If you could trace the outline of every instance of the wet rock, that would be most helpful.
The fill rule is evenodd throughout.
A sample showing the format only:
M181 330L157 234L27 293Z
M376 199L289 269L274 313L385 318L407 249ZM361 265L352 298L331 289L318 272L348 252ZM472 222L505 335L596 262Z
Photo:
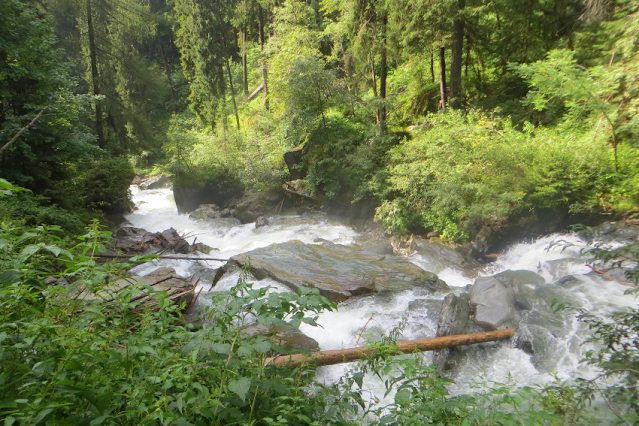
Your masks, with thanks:
M261 216L257 218L255 224L255 228L259 228L262 227L270 225L268 219L264 216Z
M486 331L494 330L508 326L512 327L518 318L515 305L515 301L512 292L498 280L493 277L483 277L477 279L472 288L470 298L470 303L474 313L473 321L479 326Z
M242 333L246 336L268 335L271 342L281 347L289 350L304 351L310 352L318 350L319 346L318 342L303 333L299 330L291 326L277 326L273 325L269 327L258 324L253 324L243 329Z
M470 318L471 309L470 306L470 297L466 292L458 296L452 293L447 295L442 306L438 322L437 337L449 336L453 335L464 334L471 331L472 325ZM433 352L433 363L440 371L451 367L447 363L451 353L455 351L455 348L448 348Z
M476 261L469 259L465 259L464 256L454 249L441 244L430 242L420 238L413 238L410 247L411 252L416 252L421 255L432 268L431 270L439 271L450 267L463 270L470 276L476 276L472 270L479 267Z
M472 243L472 248L471 255L474 257L480 258L487 254L490 249L494 243L495 237L492 227L486 225L482 227Z
M210 254L213 249L209 246L203 243L199 242L192 245L192 251L198 251L205 254Z
M306 175L307 171L307 166L303 165L303 158L304 154L301 148L296 148L285 152L283 157L288 169L290 174L291 180L303 179Z
M537 273L527 270L516 270L514 271L508 270L493 276L512 293L515 303L515 307L519 310L528 310L532 309L535 290L537 287L545 283L545 279Z
M295 240L280 244L275 244L240 255L232 257L221 273L216 276L216 281L226 272L250 265L250 271L256 279L271 278L286 285L295 291L302 286L318 288L321 294L335 302L343 301L353 296L385 291L398 291L416 287L424 288L431 292L448 289L447 285L434 274L425 271L405 259L392 256L380 255L358 250L357 248L329 243L318 245L307 245Z
M143 190L149 190L162 188L166 188L170 186L170 182L168 176L161 174L161 175L145 179L138 183L138 186Z
M267 216L275 213L283 197L281 194L273 192L260 192L256 193L245 193L240 200L232 204L234 211L233 216L245 224L255 222L259 216Z
M215 204L202 204L194 211L189 214L189 218L196 220L212 219L216 218L221 217L219 209Z
M78 289L83 289L78 296L72 293L72 296L88 302L93 301L114 300L121 292L130 290L135 285L142 293L133 297L141 304L153 307L157 306L157 298L149 294L149 289L138 284L145 284L150 286L156 291L167 292L167 297L172 300L172 304L183 305L187 308L194 298L193 285L190 281L176 274L174 269L162 267L145 276L132 275L124 278L119 278L98 292L94 293L87 291L84 286L78 285Z
M244 189L241 183L231 180L223 180L214 184L209 184L202 187L196 186L193 187L174 184L173 189L174 196L178 210L178 213L183 214L191 212L197 209L201 204L214 204L223 208L227 207L230 202L242 194Z
M179 234L176 230L172 228L158 233L150 233L140 228L126 227L121 227L115 232L110 244L114 251L126 253L145 254L155 253L162 251L169 253L188 253L190 250L190 246Z
M588 241L594 240L609 243L613 241L630 243L639 241L639 226L636 226L632 220L630 221L605 222L598 226L592 228L592 234L585 233L579 234Z
M512 342L512 348L520 349L526 353L530 355L534 355L535 354L532 340L530 338L526 338L522 336L516 336Z

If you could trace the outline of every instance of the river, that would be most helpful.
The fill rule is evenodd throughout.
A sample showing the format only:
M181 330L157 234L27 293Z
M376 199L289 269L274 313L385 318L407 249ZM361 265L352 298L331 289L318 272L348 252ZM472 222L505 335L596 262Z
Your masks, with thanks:
M455 384L450 389L453 394L465 393L495 383L525 385L549 383L555 379L593 378L595 372L582 362L584 351L591 348L585 343L589 333L570 313L552 313L547 301L554 297L597 314L612 312L620 307L633 305L636 300L623 294L627 288L591 272L579 248L584 246L581 239L572 234L555 234L533 241L514 244L502 253L495 262L473 271L463 270L450 265L446 260L413 253L407 259L426 270L435 273L450 286L453 292L460 293L479 276L489 276L507 270L529 270L540 274L546 281L542 293L548 297L534 302L546 312L545 317L536 308L521 317L520 331L535 338L534 356L508 343L496 343L472 346L466 349L454 373ZM132 185L133 200L138 208L126 217L130 224L155 233L172 227L186 235L189 242L194 239L216 249L209 255L223 259L275 243L298 240L309 245L321 240L342 244L352 244L360 235L350 227L321 213L275 216L268 226L256 228L254 224L241 224L233 218L193 221L186 215L178 215L171 189L141 190ZM447 292L430 294L418 288L395 293L352 298L340 304L337 311L323 313L319 320L320 328L303 324L300 330L320 343L321 350L347 348L389 332L406 317L408 321L402 336L408 340L436 336L439 309ZM183 276L198 274L202 276L199 286L202 290L195 309L200 309L210 302L210 292L230 288L237 281L237 275L226 275L212 290L210 278L202 271L222 266L222 262L206 261L194 262L175 260L162 260L140 266L136 272L143 275L155 269L157 264L172 267ZM318 368L316 380L330 384L342 377L349 364ZM255 284L259 286L270 285L282 291L290 290L269 278ZM549 248L550 244L561 240L575 245L570 247ZM371 392L377 393L379 384L370 380ZM427 361L433 355L425 354Z

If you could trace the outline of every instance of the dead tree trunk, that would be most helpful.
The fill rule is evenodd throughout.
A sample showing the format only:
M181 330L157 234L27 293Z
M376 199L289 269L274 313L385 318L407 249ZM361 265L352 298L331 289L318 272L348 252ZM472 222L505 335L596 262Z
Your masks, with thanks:
M416 340L397 342L397 353L412 353L420 351L429 351L459 346L507 339L513 336L515 332L514 328L494 331ZM349 349L322 351L316 352L309 355L301 354L286 355L267 358L264 362L265 365L270 365L292 367L298 366L306 363L320 366L351 362L357 360L374 353L378 349L363 347Z

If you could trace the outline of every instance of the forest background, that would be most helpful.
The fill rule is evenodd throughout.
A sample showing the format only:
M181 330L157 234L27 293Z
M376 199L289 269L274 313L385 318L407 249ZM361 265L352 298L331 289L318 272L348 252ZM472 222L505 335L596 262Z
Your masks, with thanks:
M283 373L263 367L262 357L278 349L258 337L236 345L241 321L249 315L266 322L312 323L318 311L335 307L306 288L298 295L266 295L241 281L232 293L221 293L219 303L209 314L218 326L196 330L183 325L160 293L160 313L131 314L136 289L97 309L60 296L66 289L44 284L49 275L84 283L98 291L122 265L97 265L89 255L109 238L96 224L83 231L91 218L129 209L127 190L136 172L170 173L175 184L187 186L221 183L254 191L273 191L290 178L281 156L290 148L301 148L308 173L302 184L307 194L343 206L367 201L376 207L375 218L395 232L437 232L450 243L477 240L497 229L526 229L540 223L562 224L618 217L635 209L639 200L637 136L639 5L636 1L570 0L388 0L264 1L0 0L0 300L0 414L5 424L358 424L363 412L375 424L594 424L588 406L598 392L614 408L611 422L637 424L638 316L635 308L601 319L579 313L603 345L586 359L615 381L603 389L590 382L576 385L559 383L540 389L496 388L486 394L450 398L445 387L450 381L415 360L394 361L381 343L379 356L355 368L336 385L323 388L312 382L312 368ZM366 373L386 378L394 403L375 410L365 404L361 385Z
M305 193L346 206L365 200L377 207L375 217L390 231L439 232L445 241L462 242L495 229L519 229L549 222L556 226L597 220L634 209L639 196L637 149L637 4L631 1L411 1L225 1L221 2L100 0L27 2L2 0L0 95L0 177L32 191L1 202L1 214L29 224L58 223L75 232L81 231L91 212L127 210L126 189L134 172L171 173L176 184L190 186L223 182L257 192L278 189L289 177L281 155L290 148L302 148L307 176L302 183ZM6 146L12 137L42 110L42 114L20 138Z

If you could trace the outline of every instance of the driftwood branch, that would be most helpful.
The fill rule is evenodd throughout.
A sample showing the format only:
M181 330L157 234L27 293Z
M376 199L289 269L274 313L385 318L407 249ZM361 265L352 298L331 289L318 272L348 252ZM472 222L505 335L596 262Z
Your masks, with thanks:
M397 350L401 353L412 353L420 351L430 351L459 346L507 339L513 336L515 332L514 328L495 331L449 336L434 338L397 342ZM282 355L265 359L264 365L271 364L277 366L295 367L307 363L322 366L350 362L360 359L375 352L376 348L364 347L353 348L337 350L319 351L308 355L302 354Z
M162 255L157 257L160 259L185 260L192 260L197 261L201 260L216 261L226 262L229 259L210 258L190 257L170 256ZM109 258L116 259L129 259L135 256L128 255L106 254L94 254L93 257Z
M590 268L593 272L600 274L609 280L612 281L616 282L621 285L631 287L636 287L635 285L628 283L623 282L616 279L612 277L604 271L597 269L592 265L590 264L585 265Z
M34 125L36 121L40 118L47 107L45 107L34 117L30 123L25 126L12 137L12 139L3 146L0 149L0 155L5 150L11 146L24 132Z

